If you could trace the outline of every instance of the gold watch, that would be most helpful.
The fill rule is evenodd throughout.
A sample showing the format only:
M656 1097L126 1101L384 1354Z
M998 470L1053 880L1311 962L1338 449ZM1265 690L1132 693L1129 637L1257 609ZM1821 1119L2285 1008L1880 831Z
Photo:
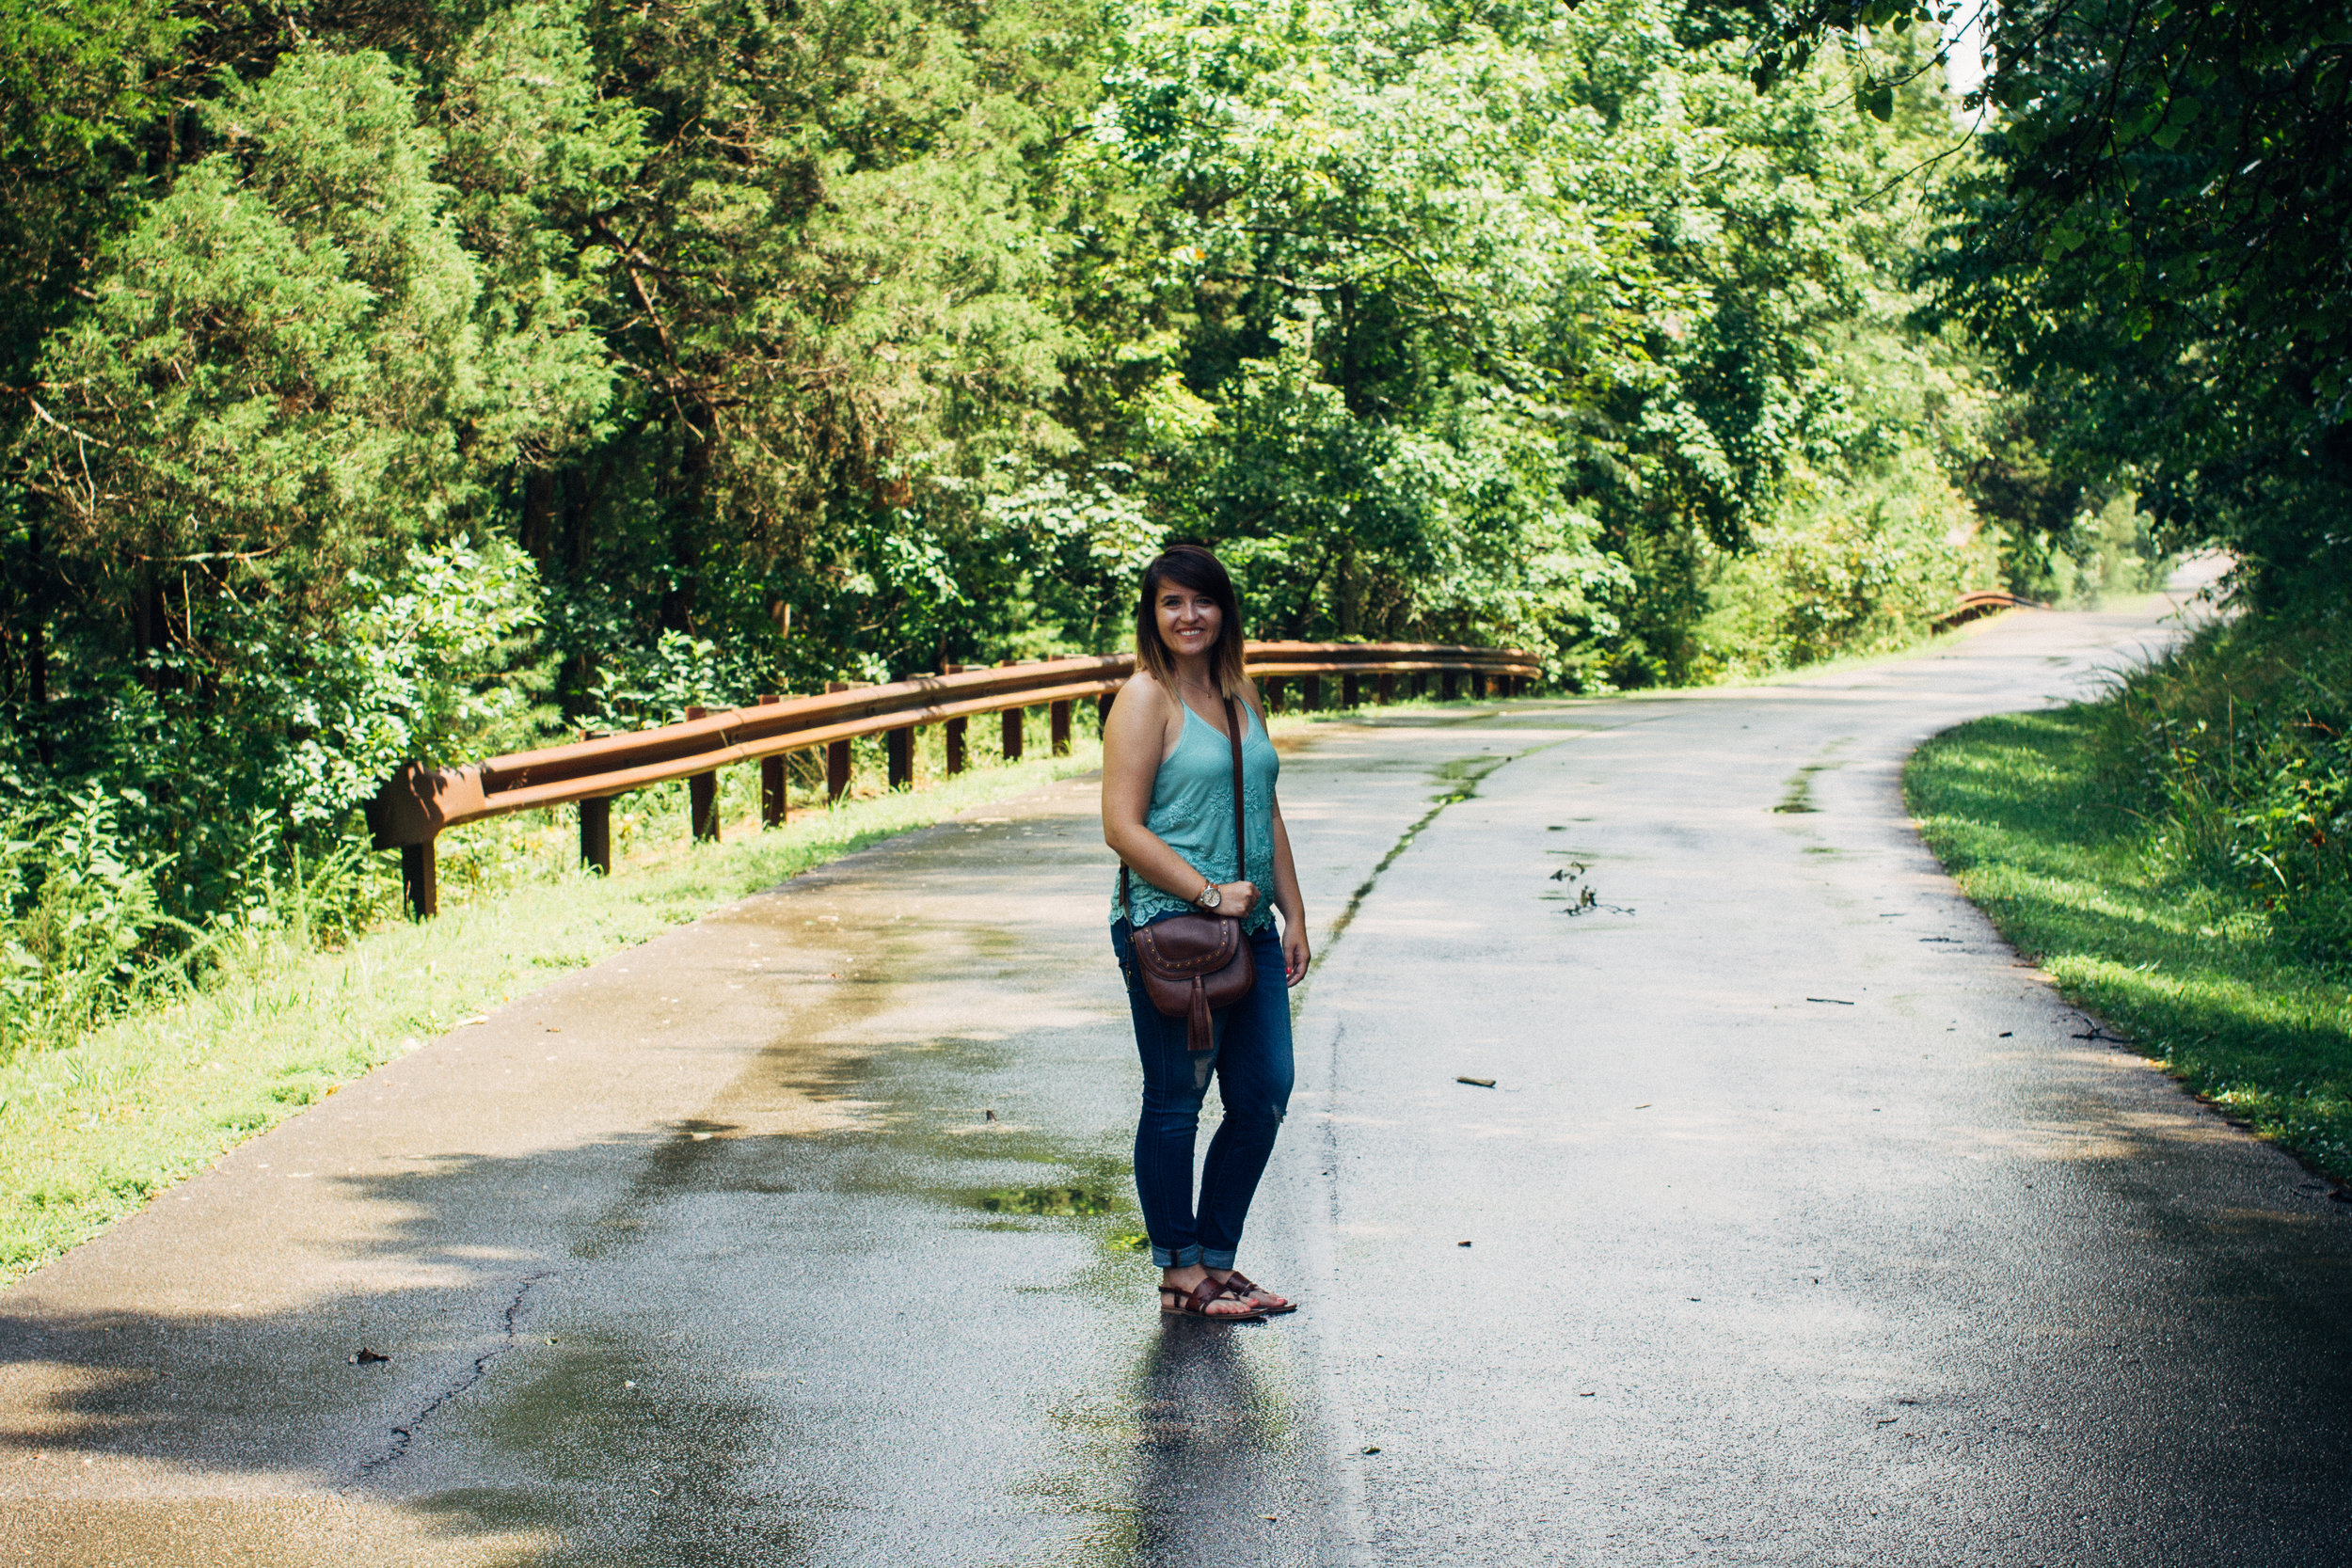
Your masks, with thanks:
M1211 911L1217 910L1221 904L1221 893L1218 887L1212 882L1205 887L1203 892L1193 900L1195 907Z

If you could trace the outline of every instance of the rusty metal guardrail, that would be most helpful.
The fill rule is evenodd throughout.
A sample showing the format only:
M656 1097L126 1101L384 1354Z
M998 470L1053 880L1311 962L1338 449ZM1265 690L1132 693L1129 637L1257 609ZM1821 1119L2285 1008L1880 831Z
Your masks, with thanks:
M963 771L969 719L993 712L1003 715L1002 752L1008 761L1022 756L1025 710L1046 706L1054 754L1069 751L1073 704L1091 696L1104 705L1133 673L1133 655L1111 655L948 671L884 685L836 684L823 695L763 697L754 705L709 713L690 709L686 721L436 769L411 764L389 780L366 810L374 847L402 849L405 902L419 918L437 911L436 841L442 831L512 812L570 804L579 806L582 862L611 874L610 801L615 796L681 778L688 780L692 830L697 839L718 839L716 769L755 761L762 767L762 822L776 826L789 815L785 758L791 752L824 749L829 803L850 786L850 741L878 732L885 736L889 783L894 788L914 783L914 730L923 724L945 724L947 772ZM1434 678L1449 701L1466 681L1471 696L1521 690L1542 673L1536 655L1512 650L1415 644L1254 642L1247 646L1248 666L1277 712L1295 680L1306 709L1321 706L1323 678L1339 677L1348 707L1369 695L1385 704Z
M2049 607L2005 591L1980 590L1964 594L1952 610L1933 623L1937 627L1947 629L2001 610L2015 609L2043 610Z

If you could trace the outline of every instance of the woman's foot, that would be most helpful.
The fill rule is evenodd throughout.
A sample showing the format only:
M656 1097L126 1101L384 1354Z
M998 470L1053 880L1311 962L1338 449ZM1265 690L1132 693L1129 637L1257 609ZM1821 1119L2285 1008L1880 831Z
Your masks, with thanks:
M1277 1315L1295 1310L1295 1305L1284 1297L1254 1283L1235 1270L1211 1270L1204 1272L1237 1293L1234 1298L1260 1311Z
M1228 1294L1219 1294L1204 1302L1198 1300L1201 1284L1216 1277L1197 1264L1189 1267L1164 1270L1160 1289L1163 1312L1244 1320L1263 1317L1263 1308Z

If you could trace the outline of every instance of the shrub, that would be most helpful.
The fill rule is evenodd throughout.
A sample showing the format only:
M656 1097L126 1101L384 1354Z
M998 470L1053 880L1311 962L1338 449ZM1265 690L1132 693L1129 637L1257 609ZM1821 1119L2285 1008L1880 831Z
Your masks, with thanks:
M2352 961L2352 626L2340 607L2323 606L2243 616L2207 626L2169 657L2124 678L2104 709L2109 762L2137 782L2141 808L2159 823L2155 853L2179 876L2235 888L2300 958L2333 966Z

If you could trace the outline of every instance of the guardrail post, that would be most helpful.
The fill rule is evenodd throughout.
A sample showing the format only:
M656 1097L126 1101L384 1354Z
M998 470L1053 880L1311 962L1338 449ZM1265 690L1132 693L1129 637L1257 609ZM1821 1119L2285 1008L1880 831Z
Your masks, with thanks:
M1003 710L1001 717L1001 755L1004 762L1016 762L1022 759L1025 708L1017 706ZM999 667L1009 667L1020 663L1015 659L1000 660Z
M1452 670L1446 670L1439 673L1441 700L1449 703L1456 699L1457 673Z
M1096 702L1098 720L1098 736L1106 728L1108 717L1116 697L1116 692L1105 692L1098 695Z
M762 758L760 762L761 792L761 820L763 828L773 828L788 820L788 790L785 753L776 753ZM758 705L773 705L783 701L780 694L760 694L756 700Z
M1049 704L1051 748L1054 756L1067 756L1071 749L1072 702L1066 699Z
M1395 675L1391 673L1384 673L1377 677L1376 689L1376 701L1379 705L1389 705L1394 701L1395 691Z
M967 757L966 753L968 719L961 717L946 720L944 729L944 747L946 774L951 777L961 774L966 768ZM944 676L959 673L970 667L961 663L944 662L939 671Z
M914 727L902 726L885 732L885 744L889 787L894 790L914 787Z
M1344 708L1352 709L1359 705L1359 677L1354 674L1345 674L1342 676L1343 693L1343 705Z
M435 841L429 839L421 844L409 844L401 846L404 901L412 919L421 921L437 915L437 877Z
M690 814L692 838L698 842L716 842L720 837L717 805L717 780L715 771L710 771L689 776ZM684 712L688 721L697 721L707 716L707 708L691 705Z
M599 797L580 800L578 807L579 815L580 859L582 863L608 877L612 874L611 837L611 797Z
M1261 684L1263 696L1268 711L1275 714L1284 712L1285 695L1285 679L1279 676L1268 676Z
M1302 696L1302 710L1310 713L1319 711L1321 707L1321 676L1310 673L1301 679Z
M850 785L852 768L851 742L847 738L828 743L825 749L828 805L837 803L848 792ZM851 682L827 681L826 691L831 694L851 689Z

